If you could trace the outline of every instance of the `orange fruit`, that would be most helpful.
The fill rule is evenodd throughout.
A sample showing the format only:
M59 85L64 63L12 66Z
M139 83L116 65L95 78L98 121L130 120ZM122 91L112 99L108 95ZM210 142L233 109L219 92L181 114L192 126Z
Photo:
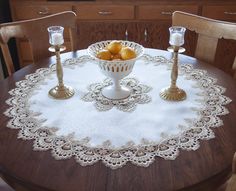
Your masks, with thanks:
M120 41L119 41L113 40L115 41L111 41L107 46L107 49L113 54L118 54L122 48L122 45Z
M112 56L110 52L108 51L110 50L102 50L97 53L97 58L104 60L111 60L111 56Z
M121 59L121 55L119 54L113 54L112 56L112 60L120 60Z
M135 52L132 48L128 47L123 47L125 48L122 48L121 52L120 50L121 58L124 60L128 60L136 57L136 53Z

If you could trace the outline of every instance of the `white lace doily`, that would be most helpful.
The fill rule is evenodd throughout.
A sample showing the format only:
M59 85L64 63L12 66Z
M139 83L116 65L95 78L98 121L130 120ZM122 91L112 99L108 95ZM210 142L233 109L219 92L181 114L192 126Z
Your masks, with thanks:
M82 56L75 59L69 59L64 62L64 79L65 83L73 87L76 93L71 99L65 100L54 100L48 96L48 90L56 85L55 64L48 68L44 68L38 69L35 73L27 75L25 79L16 83L16 88L10 91L11 98L5 102L10 106L4 114L11 118L8 123L8 127L15 129L19 129L18 137L26 140L34 139L34 150L51 150L53 156L57 159L64 159L72 157L82 165L90 165L95 163L100 160L106 165L114 169L121 167L128 162L141 166L148 167L158 156L167 159L174 160L178 155L179 149L188 150L196 150L199 146L199 140L207 140L213 138L214 134L211 128L222 126L223 123L219 116L227 114L228 110L224 106L232 100L222 94L226 91L223 87L216 85L216 79L208 76L206 71L195 69L189 64L180 65L180 75L176 84L187 92L187 100L180 102L169 102L162 100L159 96L160 90L170 84L170 70L168 70L173 63L161 56L154 56L146 55L135 64L133 71L129 77L137 79L140 84L144 84L148 87L152 87L151 91L146 92L150 98L146 104L140 104L135 107L129 112L124 112L114 107L102 112L98 111L92 102L85 102L81 99L88 93L88 86L94 83L102 83L105 78L99 70L95 62L88 56Z
M108 86L112 85L112 80L107 78L103 81L104 82L91 84L88 88L89 92L82 97L82 101L83 100L87 102L95 102L95 107L100 111L106 111L111 109L115 107L120 110L125 112L129 112L135 110L137 104L145 104L150 102L151 101L151 97L147 94L152 88L146 85L140 84L138 80L134 78L126 78L120 81L120 84L130 89L131 93L129 97L124 99L118 100L112 100L107 98L102 95L102 89Z

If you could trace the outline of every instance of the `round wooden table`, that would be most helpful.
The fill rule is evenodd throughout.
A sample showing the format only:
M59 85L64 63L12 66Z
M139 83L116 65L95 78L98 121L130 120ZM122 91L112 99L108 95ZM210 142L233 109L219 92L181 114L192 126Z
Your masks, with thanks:
M224 94L234 100L226 106L231 113L220 117L224 122L223 126L214 129L215 138L207 141L201 141L199 150L193 151L185 151L181 150L179 156L174 160L167 160L157 157L154 163L147 167L139 167L129 163L119 169L113 170L100 162L93 165L84 167L75 162L73 158L65 160L55 160L51 155L50 151L43 152L33 151L33 141L26 141L17 138L18 130L8 129L6 125L9 119L2 113L9 107L5 102L9 96L8 91L15 87L15 82L24 79L24 75L34 72L37 68L46 67L50 64L55 62L55 57L43 60L39 63L30 65L16 72L15 74L0 82L1 93L0 94L1 113L0 118L0 174L7 180L9 184L17 187L22 186L34 191L43 190L70 191L140 191L155 191L178 190L212 190L223 182L224 182L230 173L233 155L236 150L236 125L235 121L236 111L236 82L230 76L214 67L199 61L191 57L180 55L180 62L193 64L194 67L203 69L208 71L209 75L218 79L217 84L221 85L227 89ZM62 60L66 58L76 57L85 52L78 51L62 54ZM167 58L171 58L171 53L166 51L156 50L157 54L165 56Z

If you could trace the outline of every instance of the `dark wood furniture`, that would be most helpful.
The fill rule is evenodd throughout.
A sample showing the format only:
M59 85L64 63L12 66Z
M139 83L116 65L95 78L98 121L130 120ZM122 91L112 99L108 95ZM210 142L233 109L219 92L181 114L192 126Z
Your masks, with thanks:
M202 191L213 190L224 182L230 176L233 155L236 150L236 126L235 122L236 110L236 85L232 77L214 67L188 56L180 55L181 62L186 63L191 63L194 67L208 70L209 74L218 79L218 84L227 88L225 95L234 100L226 106L231 113L221 117L224 122L223 126L214 129L215 138L208 141L202 141L199 149L195 151L180 151L180 155L174 160L166 160L157 157L154 163L146 168L128 164L121 168L116 170L112 170L100 162L90 166L82 167L72 159L56 161L51 155L50 151L44 152L37 152L32 150L33 141L25 141L17 138L18 130L10 129L6 127L9 118L2 114L8 107L4 102L9 96L8 91L15 87L15 82L24 79L24 75L34 72L38 67L47 66L55 61L55 57L47 59L25 67L6 79L0 82L1 91L0 98L0 170L1 174L10 185L17 187L24 187L34 191L50 190L63 191L105 191L168 191L177 190ZM76 57L76 52L62 54L62 60L69 57ZM167 58L171 58L171 54L166 51L158 51Z
M86 48L92 43L99 41L113 39L124 39L137 42L146 47L162 49L167 50L169 34L168 29L171 25L171 16L174 11L181 11L204 16L211 18L222 20L236 22L236 5L235 0L140 0L136 1L132 0L105 0L83 1L69 1L29 0L10 0L12 17L14 21L36 18L67 10L72 10L76 12L77 16L77 27L78 49ZM221 62L231 62L227 59L230 58L235 57L236 47L236 43L231 41L221 40L218 46L217 53L217 59ZM17 42L20 64L23 66L32 63L32 55L28 49L30 49L29 45L26 40L21 40ZM185 44L186 50L185 54L193 56L194 54L196 43L196 33L188 31L186 35L186 42Z

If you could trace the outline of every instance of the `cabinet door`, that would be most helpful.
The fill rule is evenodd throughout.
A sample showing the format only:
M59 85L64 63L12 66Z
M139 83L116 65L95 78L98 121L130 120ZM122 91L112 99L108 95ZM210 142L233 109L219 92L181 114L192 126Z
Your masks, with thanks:
M141 22L137 23L137 29L138 39L137 41L145 47L151 48L155 48L165 50L170 46L169 43L169 27L171 27L171 21L160 21L158 22ZM194 32L188 31L187 30L185 37L185 44L183 45L186 49L185 53L184 54L193 56L195 51L197 36Z
M137 24L138 42L144 46L144 47L162 49L166 49L168 46L168 39L169 35L168 33L168 29L171 24L167 22L139 22Z
M146 22L147 21L137 22L119 22L115 23L110 21L111 22L89 22L86 21L78 23L78 47L81 49L87 48L91 44L99 41L108 40L125 40L134 41L148 48L155 48L159 49L166 50L169 45L169 28L171 25L171 21L161 21L157 22L152 21ZM185 38L185 46L186 50L185 54L193 56L196 44L196 34L187 30Z
M115 23L111 21L109 22L91 22L85 21L83 22L79 22L78 25L78 47L81 49L86 48L91 44L99 41L108 40L127 40L134 41L136 38L135 33L134 31L136 26L134 23L130 22L120 22Z

